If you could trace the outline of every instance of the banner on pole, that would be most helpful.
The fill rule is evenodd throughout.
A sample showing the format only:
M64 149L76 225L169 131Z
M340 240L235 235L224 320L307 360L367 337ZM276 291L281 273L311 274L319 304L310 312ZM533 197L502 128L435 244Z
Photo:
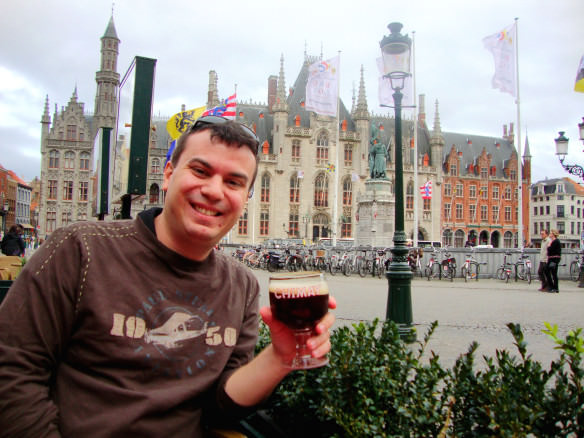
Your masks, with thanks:
M305 109L323 115L336 117L338 101L339 56L328 60L315 62L309 66L309 73L306 88L306 94Z
M517 98L516 67L516 23L513 24L494 34L486 37L483 40L484 47L492 53L495 64L495 73L492 79L492 87L508 93Z

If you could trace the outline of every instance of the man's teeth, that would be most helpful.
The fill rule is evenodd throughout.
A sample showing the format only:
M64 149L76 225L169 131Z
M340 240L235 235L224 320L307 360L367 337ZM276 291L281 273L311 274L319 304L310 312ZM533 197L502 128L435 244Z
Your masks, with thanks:
M197 211L210 216L215 216L219 214L218 212L210 210L208 210L204 208L196 206L195 209Z

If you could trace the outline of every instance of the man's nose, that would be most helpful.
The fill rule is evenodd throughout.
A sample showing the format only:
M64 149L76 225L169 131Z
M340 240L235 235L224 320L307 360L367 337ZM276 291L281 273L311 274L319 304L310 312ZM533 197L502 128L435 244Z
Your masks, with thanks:
M219 175L214 175L205 180L201 188L201 193L205 196L211 199L221 199L223 196L223 178Z

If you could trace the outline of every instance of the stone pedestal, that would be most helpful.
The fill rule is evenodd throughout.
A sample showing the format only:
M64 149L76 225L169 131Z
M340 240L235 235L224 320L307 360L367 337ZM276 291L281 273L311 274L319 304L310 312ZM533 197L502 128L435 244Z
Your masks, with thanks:
M392 247L393 243L395 207L395 200L391 189L392 185L389 180L374 179L365 182L365 194L358 200L358 207L359 221L356 228L355 241L355 245L369 245L375 247Z

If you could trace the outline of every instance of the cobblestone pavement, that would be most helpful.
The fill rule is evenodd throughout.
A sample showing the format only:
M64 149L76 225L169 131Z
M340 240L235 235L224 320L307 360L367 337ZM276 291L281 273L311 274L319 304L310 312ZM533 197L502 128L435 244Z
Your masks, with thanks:
M483 355L494 356L497 349L506 349L518 355L513 338L505 324L511 322L520 324L528 344L527 351L546 366L560 354L554 348L555 344L542 332L544 321L557 324L562 335L578 327L584 328L584 289L577 287L577 283L567 280L560 280L560 294L538 292L539 282L535 280L530 286L524 281L506 283L492 278L466 283L459 277L454 282L439 280L430 281L418 278L412 279L412 293L413 323L418 333L418 341L422 340L430 324L437 319L439 325L429 343L428 350L439 354L442 364L450 367L459 355L465 353L472 342L476 340L479 344L477 359ZM350 324L362 321L370 321L376 318L385 319L388 290L388 283L386 279L334 276L327 274L326 279L338 303L336 311L337 325ZM261 305L269 305L268 292L269 273L264 271L253 271L259 280L262 294Z

